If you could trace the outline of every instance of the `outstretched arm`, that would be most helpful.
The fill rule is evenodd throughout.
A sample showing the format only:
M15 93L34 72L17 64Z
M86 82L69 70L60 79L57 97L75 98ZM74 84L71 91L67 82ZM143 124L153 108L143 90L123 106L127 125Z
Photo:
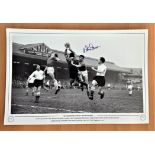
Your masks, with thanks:
M51 53L50 56L49 58L48 56L48 60L51 60L54 56L55 53Z

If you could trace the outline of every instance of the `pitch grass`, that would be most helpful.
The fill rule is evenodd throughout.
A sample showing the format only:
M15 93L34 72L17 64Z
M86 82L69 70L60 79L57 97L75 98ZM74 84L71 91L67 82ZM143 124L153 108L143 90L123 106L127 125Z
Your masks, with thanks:
M54 89L47 92L44 90L41 91L40 103L34 103L34 96L31 95L31 92L29 92L29 96L25 96L25 89L13 89L12 92L12 104L11 113L14 114L31 114L62 113L85 113L83 112L90 113L142 113L143 111L143 100L142 91L133 91L133 95L132 96L128 96L128 94L127 90L105 90L105 98L101 100L99 97L100 97L96 92L94 96L94 100L93 101L89 100L84 89L83 93L80 89L63 89L56 95L54 94L55 90Z

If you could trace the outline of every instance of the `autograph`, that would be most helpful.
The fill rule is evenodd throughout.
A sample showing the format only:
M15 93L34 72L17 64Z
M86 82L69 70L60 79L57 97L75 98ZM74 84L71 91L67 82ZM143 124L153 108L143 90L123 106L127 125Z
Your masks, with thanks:
M94 46L91 42L88 46L86 45L84 46L83 51L84 53L90 51L94 50L100 47L101 46Z

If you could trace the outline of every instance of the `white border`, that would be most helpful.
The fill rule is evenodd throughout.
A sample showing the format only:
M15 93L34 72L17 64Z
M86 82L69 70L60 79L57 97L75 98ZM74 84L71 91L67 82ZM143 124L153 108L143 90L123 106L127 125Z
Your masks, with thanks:
M47 124L144 124L149 123L149 116L148 85L148 30L146 29L130 30L59 30L51 29L53 30L37 29L10 29L10 28L6 30L7 36L7 44L6 65L6 84L5 105L5 113L4 124L7 125L20 125ZM59 114L11 114L11 100L12 78L12 44L11 35L14 33L19 33L17 32L24 33L74 33L72 34L81 33L89 33L93 34L102 33L106 34L107 33L124 33L122 34L129 33L143 33L145 36L144 44L145 46L145 51L143 69L142 67L143 73L143 105L144 103L143 109L145 106L145 112L143 113L102 113L104 114L98 113L84 113L80 114L78 113ZM76 117L81 118L84 114L87 117L86 122L84 118L78 120L74 118ZM66 117L74 119L71 121L63 121L62 119L66 118L68 118ZM99 116L103 118L101 119L97 119L93 117L100 117ZM58 117L62 118L55 121L54 120L58 118Z

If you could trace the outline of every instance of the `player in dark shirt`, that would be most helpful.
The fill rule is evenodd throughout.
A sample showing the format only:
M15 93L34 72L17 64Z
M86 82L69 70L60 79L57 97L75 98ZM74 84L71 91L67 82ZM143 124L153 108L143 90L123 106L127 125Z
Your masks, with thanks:
M75 56L75 52L71 50L70 45L71 44L67 43L65 45L66 50L65 48L65 53L64 53L66 60L68 64L69 73L70 81L70 87L72 87L74 82L76 81L79 82L78 71L77 67L73 65L72 64L71 62L75 63L73 64L78 64L78 60L76 60Z
M74 64L73 60L72 62L71 62L73 66L77 67L78 71L78 74L80 81L82 92L84 87L82 86L86 86L88 93L89 91L88 76L88 72L84 61L84 57L85 59L84 55L80 55L79 58L79 64L78 65Z

